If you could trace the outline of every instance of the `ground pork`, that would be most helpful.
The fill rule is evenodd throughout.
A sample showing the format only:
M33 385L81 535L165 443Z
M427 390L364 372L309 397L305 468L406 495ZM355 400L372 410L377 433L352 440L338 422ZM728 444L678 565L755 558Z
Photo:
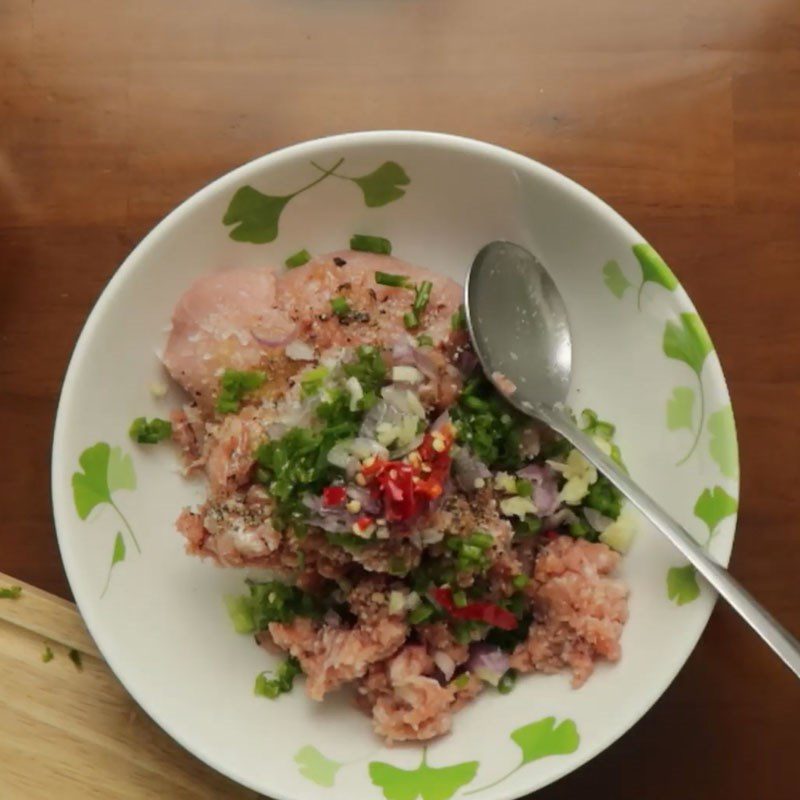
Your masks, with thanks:
M533 589L535 616L527 640L516 648L510 659L512 667L524 672L533 671L556 672L567 667L572 670L574 687L582 685L591 674L597 659L618 660L620 656L619 640L627 615L627 588L622 582L608 577L619 561L619 555L603 544L560 536L541 549L535 565Z

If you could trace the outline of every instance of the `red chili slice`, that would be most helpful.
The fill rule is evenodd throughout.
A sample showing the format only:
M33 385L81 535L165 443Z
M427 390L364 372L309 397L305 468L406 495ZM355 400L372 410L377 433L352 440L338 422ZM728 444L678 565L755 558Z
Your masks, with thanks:
M439 587L432 590L430 594L434 601L450 614L453 618L469 621L478 621L505 630L514 630L518 625L518 620L512 613L496 604L483 601L472 602L462 607L456 606L453 600L452 591L449 587Z
M339 506L345 502L347 496L345 488L342 486L328 486L323 489L322 496L323 505L327 507Z

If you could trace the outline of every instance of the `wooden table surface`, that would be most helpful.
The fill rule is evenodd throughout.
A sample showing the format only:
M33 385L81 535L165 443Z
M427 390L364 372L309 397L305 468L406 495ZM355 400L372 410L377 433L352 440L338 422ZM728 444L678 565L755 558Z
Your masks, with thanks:
M741 513L732 571L795 633L800 632L800 318L800 1L792 0L343 0L0 0L0 425L4 468L0 488L0 570L69 598L54 536L49 495L49 445L59 388L74 341L92 304L120 262L156 221L204 183L259 154L304 139L358 129L411 128L453 132L494 142L537 158L580 182L615 206L659 249L689 291L711 331L728 379L738 423L742 461ZM635 728L596 760L536 796L553 800L600 792L619 800L694 798L797 798L800 772L793 747L800 731L800 690L796 681L727 608L718 606L700 645L672 687Z

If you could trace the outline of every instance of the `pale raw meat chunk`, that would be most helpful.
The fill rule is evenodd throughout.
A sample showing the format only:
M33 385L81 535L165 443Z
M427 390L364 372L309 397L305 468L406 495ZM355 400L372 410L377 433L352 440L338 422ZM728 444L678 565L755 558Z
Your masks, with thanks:
M567 667L573 671L573 687L581 686L591 674L597 659L616 661L620 656L619 640L628 615L627 600L628 590L623 582L608 577L619 561L619 555L603 544L589 542L564 535L557 538L542 549L535 564L533 594L536 616L526 641L518 646L511 657L511 667L524 672L532 671L555 672Z
M172 376L202 408L208 409L212 407L219 390L219 379L225 369L248 370L267 367L268 351L283 347L291 338L295 330L295 324L276 304L276 275L268 268L243 268L212 273L196 280L180 299L174 310L170 335L163 356L163 362Z
M444 276L412 265L390 256L345 250L318 257L281 277L278 283L278 303L300 326L301 338L320 349L336 346L355 346L361 344L381 344L385 346L407 335L402 316L411 309L414 293L412 289L389 287L375 283L375 271L407 276L411 285L427 280L432 283L430 299L416 334L425 332L437 343L444 341L450 333L451 317L462 301L462 288L455 282ZM332 313L330 300L334 297L345 297L353 313L350 320L342 320Z

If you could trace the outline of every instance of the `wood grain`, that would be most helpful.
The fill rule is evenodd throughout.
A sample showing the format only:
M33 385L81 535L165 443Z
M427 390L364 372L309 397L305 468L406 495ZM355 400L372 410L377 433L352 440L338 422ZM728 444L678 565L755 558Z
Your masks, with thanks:
M73 604L24 583L18 600L4 600L0 606L0 725L0 796L5 800L30 800L34 798L123 798L131 800L162 797L186 800L210 800L222 797L240 800L258 797L255 793L239 788L190 756L157 727L126 693L102 659ZM80 671L68 656L73 648L81 653ZM0 572L0 587L20 583ZM48 646L54 657L47 663L41 659Z
M0 0L0 419L4 433L0 567L39 586L69 597L52 532L48 484L49 446L57 394L72 345L93 301L124 256L162 215L209 180L248 159L299 140L347 130L382 128L442 130L489 140L533 156L573 177L614 205L666 256L708 323L728 377L739 429L742 464L741 519L731 568L795 633L800 630L799 450L800 354L800 4L795 0L503 0L227 0ZM616 798L796 798L798 769L790 746L800 713L799 687L726 608L718 608L695 654L662 700L626 737L584 768L536 796L554 800L612 787ZM10 770L35 778L46 762L29 738L12 759L0 757L0 798Z

